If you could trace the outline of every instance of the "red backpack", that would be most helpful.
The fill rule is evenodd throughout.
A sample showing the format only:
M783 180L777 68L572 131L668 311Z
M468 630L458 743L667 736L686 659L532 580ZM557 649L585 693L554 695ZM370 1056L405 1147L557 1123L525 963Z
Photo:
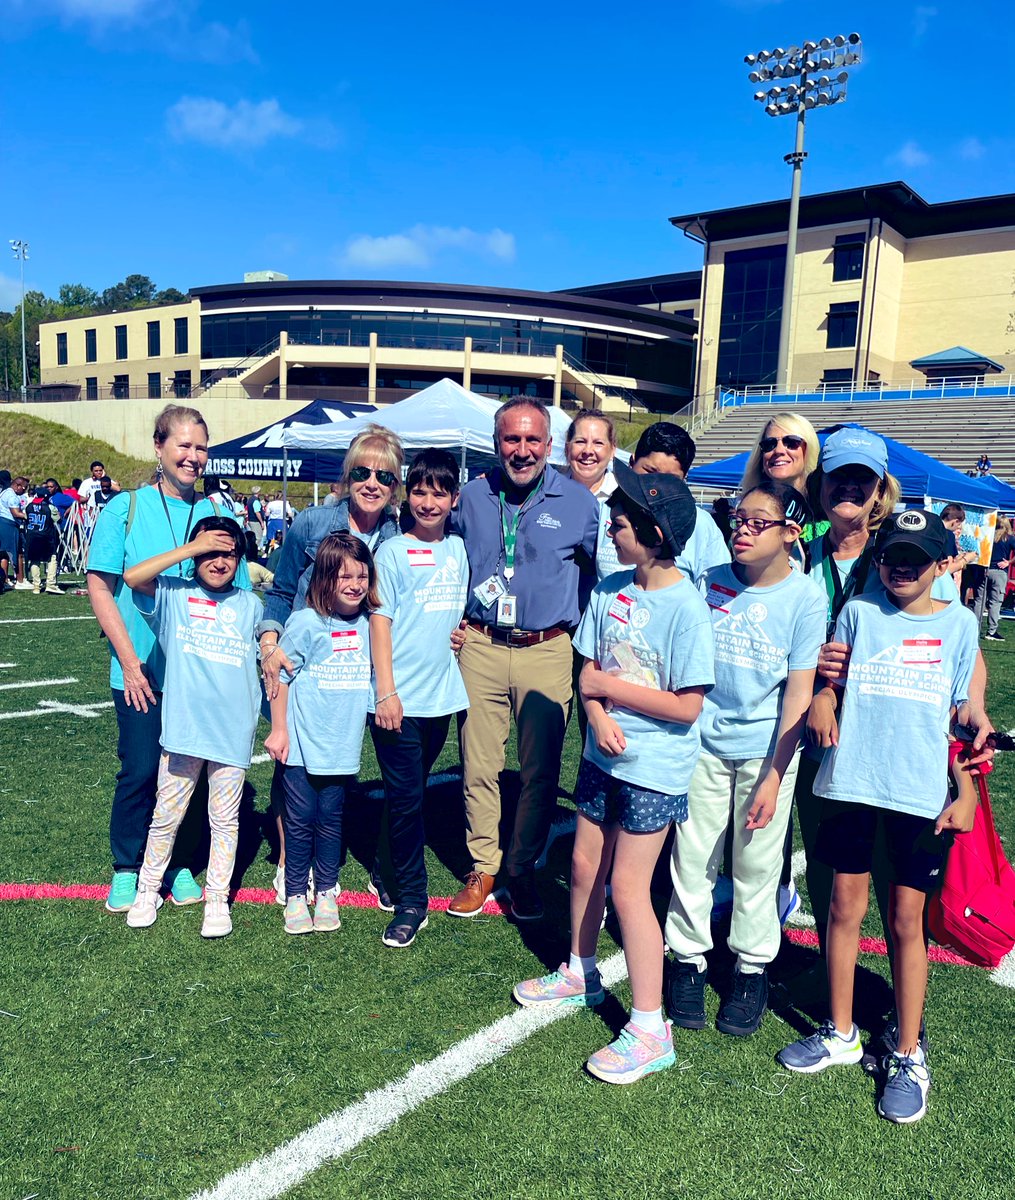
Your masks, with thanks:
M980 799L972 831L957 834L949 855L940 892L930 898L928 906L928 927L932 937L941 945L951 949L974 964L993 970L1015 946L1015 870L1008 861L995 828L985 777L993 767L990 762L980 765L980 774L974 776ZM960 741L951 744L950 763L965 747Z

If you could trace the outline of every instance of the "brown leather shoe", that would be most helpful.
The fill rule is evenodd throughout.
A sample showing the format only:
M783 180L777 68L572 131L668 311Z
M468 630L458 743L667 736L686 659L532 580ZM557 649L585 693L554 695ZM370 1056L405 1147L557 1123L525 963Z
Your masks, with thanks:
M470 917L478 915L482 910L486 901L493 892L495 876L473 870L467 875L464 886L451 900L447 912L453 917Z

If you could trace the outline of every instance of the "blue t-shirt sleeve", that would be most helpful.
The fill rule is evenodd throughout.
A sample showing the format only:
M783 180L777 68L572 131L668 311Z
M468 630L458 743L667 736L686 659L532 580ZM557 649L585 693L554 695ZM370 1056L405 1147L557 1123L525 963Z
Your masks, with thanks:
M384 543L378 550L374 560L377 578L377 587L381 602L376 614L393 621L398 610L401 589L398 566L396 559L397 551L391 543Z
M808 670L816 667L821 646L824 642L826 630L826 600L816 587L808 589L806 604L802 605L790 648L787 667L789 671L800 670Z
M696 612L683 622L671 645L669 668L668 690L674 692L687 688L703 687L707 690L714 686L714 643L708 611L695 592L694 596L696 610L700 604L701 612Z
M961 626L961 640L953 682L952 704L956 706L968 700L970 687L978 653L978 631L975 624L975 618L971 612L963 608L960 613L973 619L967 620L963 619Z
M305 664L307 645L309 634L306 622L302 619L303 609L289 619L279 640L282 650L291 661L293 668L291 672L283 670L280 677L282 682L290 685Z
M127 530L127 518L131 493L121 492L107 503L102 512L102 519L96 522L90 545L87 566L87 570L119 575L124 571Z
M598 634L600 620L599 616L603 599L603 595L598 585L592 592L588 606L582 618L573 642L574 648L585 658L593 661L597 660Z

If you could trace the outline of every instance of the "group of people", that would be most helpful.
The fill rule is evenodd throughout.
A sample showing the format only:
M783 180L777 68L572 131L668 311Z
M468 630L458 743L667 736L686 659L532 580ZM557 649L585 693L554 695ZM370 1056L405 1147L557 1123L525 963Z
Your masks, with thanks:
M106 905L136 928L154 923L166 889L176 905L201 901L192 859L197 830L185 820L194 792L206 786L211 834L202 935L227 935L240 798L263 696L270 708L273 803L282 843L276 885L287 934L336 931L343 824L368 727L384 782L390 871L369 860L369 889L391 917L381 937L388 947L408 948L429 920L423 800L427 778L458 716L469 871L446 911L460 920L482 913L500 878L515 921L544 916L536 869L556 809L564 733L576 706L585 744L573 795L578 814L572 863L570 956L556 971L514 987L518 1004L596 1006L604 996L595 956L609 884L634 993L630 1023L586 1065L601 1080L626 1084L674 1063L672 1027L703 1028L713 892L725 856L734 894L729 939L737 970L719 1008L718 1029L738 1037L756 1032L767 1009L767 968L780 947L779 884L788 879L793 807L808 857L808 889L829 976L830 1021L779 1055L787 1069L812 1072L862 1053L852 1014L852 980L870 873L886 898L897 1002L879 1111L894 1122L920 1119L930 1080L920 1031L927 971L922 915L955 831L970 828L976 801L969 773L991 727L985 709L986 674L973 617L959 601L944 521L923 509L894 514L900 496L880 437L845 427L820 442L806 418L781 412L765 423L729 517L730 538L695 504L685 483L695 445L682 427L662 421L646 430L625 464L608 415L579 411L568 430L566 473L549 468L550 418L540 401L520 396L501 405L495 419L496 468L462 487L453 455L426 449L406 466L399 439L379 425L367 428L348 449L337 502L299 513L287 533L263 607L250 593L242 528L195 489L207 458L208 428L196 409L168 406L155 424L156 482L110 502L94 533L87 572L92 606L109 643L120 762L110 827L115 870ZM501 820L501 777L512 719L517 732L520 795L510 827ZM672 830L672 893L663 930L651 905L650 880ZM949 784L947 735L958 708L978 739ZM893 734L902 726L912 751L901 755ZM671 958L663 1016L664 949Z

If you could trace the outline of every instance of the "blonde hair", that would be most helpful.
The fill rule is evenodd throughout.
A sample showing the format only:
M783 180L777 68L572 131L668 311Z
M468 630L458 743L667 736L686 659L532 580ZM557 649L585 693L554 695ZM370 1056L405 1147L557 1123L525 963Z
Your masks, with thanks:
M343 473L340 482L340 494L345 497L349 492L351 470L362 464L364 459L369 456L380 462L382 469L388 470L396 476L396 484L392 490L391 504L397 507L402 497L402 471L404 460L403 448L398 436L388 429L378 424L369 424L351 443L343 464Z
M1004 515L998 514L996 521L994 537L996 541L1000 537L1006 537L1011 536L1013 527L1011 521Z
M206 436L209 435L208 426L202 414L194 408L176 405L168 405L157 415L153 435L153 439L158 446L164 445L175 425L190 424L200 424L205 430Z
M788 433L803 438L806 444L803 467L805 484L817 467L820 451L820 443L814 427L806 417L792 412L780 412L770 417L763 426L757 442L748 459L740 485L741 494L756 487L766 477L763 470L762 459L761 442L770 427L776 426Z
M611 447L616 447L616 436L614 423L611 417L601 411L586 409L581 409L575 415L568 429L565 440L565 447L569 447L578 432L578 428L581 423L592 420L600 421L606 426L608 439Z
M893 513L901 498L901 486L898 480L888 471L880 480L874 504L868 518L867 527L871 532L876 531L885 520ZM830 519L821 503L821 488L825 476L823 468L819 465L809 477L807 483L809 500L817 519Z

